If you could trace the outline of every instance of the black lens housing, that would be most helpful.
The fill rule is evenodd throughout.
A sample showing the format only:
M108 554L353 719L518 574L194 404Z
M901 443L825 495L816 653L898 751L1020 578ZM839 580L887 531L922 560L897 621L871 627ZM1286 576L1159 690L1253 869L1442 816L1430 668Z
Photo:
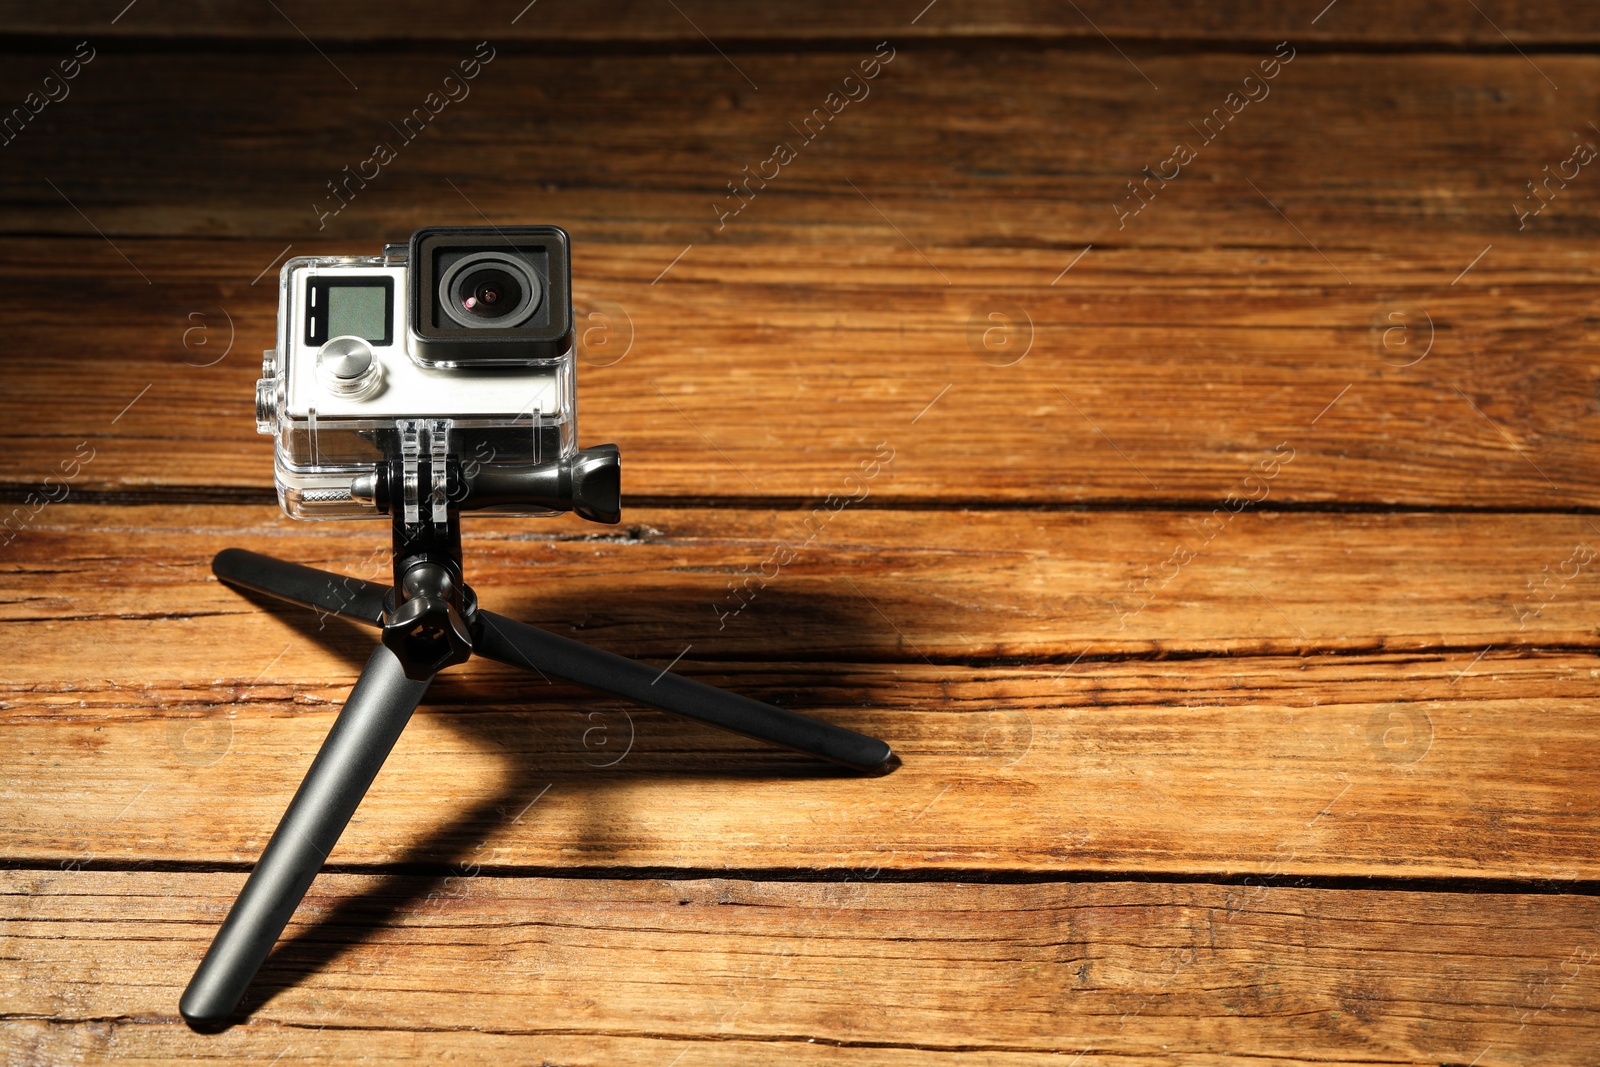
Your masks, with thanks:
M413 357L425 366L460 367L541 364L561 359L572 349L573 335L568 234L556 226L490 227L430 227L414 232L409 246L408 323ZM492 288L496 299L485 300Z

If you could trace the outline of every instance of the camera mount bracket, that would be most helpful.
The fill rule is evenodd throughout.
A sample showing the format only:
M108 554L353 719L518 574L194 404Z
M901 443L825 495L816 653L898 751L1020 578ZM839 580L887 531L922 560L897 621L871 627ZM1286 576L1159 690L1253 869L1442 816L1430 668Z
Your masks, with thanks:
M520 469L486 468L468 473L444 446L449 425L442 419L402 424L400 454L354 480L350 492L392 515L393 585L388 587L233 548L217 553L212 570L225 583L382 629L382 643L374 649L314 761L180 1001L180 1012L193 1027L218 1028L226 1023L324 863L438 671L476 655L612 694L869 773L887 773L899 764L887 743L615 655L479 608L476 597L463 580L460 512L517 503L572 511L600 522L620 519L618 450L612 444L591 448L564 459Z

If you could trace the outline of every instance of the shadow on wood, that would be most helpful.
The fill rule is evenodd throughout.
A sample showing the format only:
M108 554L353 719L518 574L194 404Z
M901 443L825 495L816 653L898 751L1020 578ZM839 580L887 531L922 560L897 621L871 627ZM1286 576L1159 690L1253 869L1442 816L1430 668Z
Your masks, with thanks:
M303 985L420 901L442 908L466 895L465 883L496 868L491 857L476 856L450 865L447 873L435 873L468 839L482 838L472 851L481 851L493 829L510 821L520 823L554 782L581 783L592 795L644 775L747 780L859 776L844 768L754 741L730 753L723 750L720 764L701 770L680 759L651 760L647 767L625 765L639 739L630 710L626 746L614 757L610 724L592 727L583 734L584 747L599 750L584 772L551 774L550 766L530 763L524 753L510 752L506 785L406 848L369 893L341 899L311 925L278 943L230 1020L202 1029L213 1033L245 1021L284 991ZM368 650L358 638L377 634L352 621L293 606L263 595L239 590L251 603L284 617L308 639L326 642L358 670ZM445 715L445 722L479 748L504 749L502 715L469 713ZM666 743L683 746L684 732L719 739L715 745L687 741L689 754L725 749L724 731L645 708L639 718L672 724ZM581 634L594 629L594 603L586 600L542 601L538 622L552 627L551 619L583 621L558 628ZM472 681L443 671L422 703L432 707L458 705ZM566 711L583 689L529 673L530 697L547 688ZM829 613L828 629L845 634L883 622L871 611L856 615ZM770 626L791 610L808 612L810 625L817 624L815 603L788 604L774 592L766 606ZM670 620L687 610L681 602L635 604L630 608L661 619L664 627L676 631ZM596 855L604 850L608 826L597 819L572 847ZM615 706L618 698L603 694L602 705ZM570 754L557 754L555 764L570 762ZM315 883L305 899L317 899ZM338 868L336 852L328 866ZM591 747L591 734L602 734Z

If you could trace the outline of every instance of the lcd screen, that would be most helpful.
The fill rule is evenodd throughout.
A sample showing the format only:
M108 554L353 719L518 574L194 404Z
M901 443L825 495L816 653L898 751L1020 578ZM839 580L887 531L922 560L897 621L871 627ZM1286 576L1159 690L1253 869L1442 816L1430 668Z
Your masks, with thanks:
M353 335L372 342L382 342L387 335L386 290L383 286L356 286L343 285L330 287L326 294L328 302L328 337Z
M374 276L332 277L309 278L307 286L306 344L319 346L337 336L357 336L373 344L390 345L393 341L394 283L392 278Z

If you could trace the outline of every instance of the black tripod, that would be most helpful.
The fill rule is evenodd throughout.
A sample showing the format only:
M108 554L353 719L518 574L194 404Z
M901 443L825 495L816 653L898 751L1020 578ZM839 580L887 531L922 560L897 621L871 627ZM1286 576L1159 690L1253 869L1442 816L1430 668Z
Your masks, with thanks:
M551 675L863 771L886 772L897 763L885 742L637 663L478 608L473 592L462 582L459 510L518 502L565 510L602 522L619 522L618 455L614 446L599 446L567 460L514 472L484 471L468 483L453 463L436 499L419 501L415 486L431 484L429 470L405 479L398 463L376 466L372 475L355 479L351 494L393 515L394 585L390 588L234 548L219 552L212 565L217 577L231 584L382 629L382 644L374 650L310 769L181 999L179 1012L192 1024L217 1024L230 1016L360 803L437 671L477 654L503 663Z

